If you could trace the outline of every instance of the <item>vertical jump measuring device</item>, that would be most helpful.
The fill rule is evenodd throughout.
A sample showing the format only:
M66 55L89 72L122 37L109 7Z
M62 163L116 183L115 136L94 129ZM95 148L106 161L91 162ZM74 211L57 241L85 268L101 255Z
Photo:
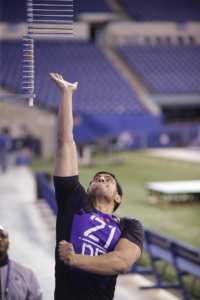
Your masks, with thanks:
M28 29L27 36L23 36L23 83L22 90L28 94L2 95L0 95L0 99L19 98L25 98L29 99L29 106L33 106L33 99L37 95L33 94L34 90L34 37L46 38L55 39L53 38L73 37L73 0L27 0L27 21Z

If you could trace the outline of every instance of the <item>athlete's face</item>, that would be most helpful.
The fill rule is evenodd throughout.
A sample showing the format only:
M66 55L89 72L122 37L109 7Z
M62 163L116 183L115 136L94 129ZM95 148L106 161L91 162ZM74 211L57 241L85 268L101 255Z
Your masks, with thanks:
M3 259L7 254L7 252L9 245L8 233L7 233L2 229L0 229L0 260L1 258Z
M108 199L115 201L116 198L118 203L119 199L121 202L121 197L118 195L116 182L114 178L111 175L102 173L95 176L92 181L89 188L88 193L90 199L93 198L98 198L103 196L107 198Z

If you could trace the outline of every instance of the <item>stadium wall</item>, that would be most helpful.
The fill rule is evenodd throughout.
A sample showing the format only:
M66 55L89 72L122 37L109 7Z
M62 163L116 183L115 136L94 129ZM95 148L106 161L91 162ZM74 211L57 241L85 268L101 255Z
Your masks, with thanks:
M27 35L27 23L25 22L17 23L13 23L1 22L0 25L0 40L22 40L22 37ZM73 39L84 40L89 40L90 38L90 26L88 23L82 22L74 22L73 25ZM52 39L51 35L47 36L47 34L44 38L44 36L38 36L34 37L34 40L39 39ZM59 36L58 34L58 39L63 39ZM72 37L67 38L72 40ZM64 39L66 40L66 36Z
M108 24L105 30L104 40L107 45L111 46L128 44L132 44L145 45L147 37L151 38L152 43L156 43L156 38L159 37L164 38L169 36L173 44L178 44L178 38L182 37L185 41L186 44L190 36L194 37L195 43L200 44L200 22L188 22L183 24L179 24L174 22L143 22L137 23L139 22L126 21L128 22L117 22L110 24Z
M57 117L55 114L41 109L36 106L30 108L27 103L22 103L19 101L15 102L15 101L4 100L6 101L0 101L0 127L8 127L11 133L11 137L15 138L19 138L21 134L21 129L24 125L28 129L28 133L29 133L35 138L39 139L41 142L41 154L44 159L48 159L52 157L55 153L55 130Z
M199 134L200 128L198 124L189 126L188 124L181 124L165 125L163 121L163 116L141 115L124 114L120 115L114 114L109 114L105 115L100 114L96 115L82 115L78 124L75 123L73 133L76 144L85 142L90 143L95 141L99 138L104 136L111 137L118 137L122 133L128 132L133 136L135 140L129 150L134 149L173 147L181 147L190 146Z

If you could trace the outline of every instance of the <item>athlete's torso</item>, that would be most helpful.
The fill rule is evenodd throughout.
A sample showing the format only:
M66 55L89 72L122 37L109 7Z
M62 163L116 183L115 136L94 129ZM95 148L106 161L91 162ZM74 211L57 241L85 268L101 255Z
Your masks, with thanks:
M76 254L82 254L94 256L103 255L108 252L114 251L116 245L121 237L126 237L126 234L131 235L130 231L133 226L129 228L121 222L118 218L101 212L95 209L90 202L84 189L78 181L78 176L64 178L60 177L54 177L56 196L58 206L57 223L56 271L56 279L55 300L113 300L117 275L106 276L98 275L65 265L59 258L58 251L58 244L62 239L72 243ZM128 239L137 244L137 238L132 233L133 237L128 237ZM132 220L125 223L130 224ZM128 230L124 230L126 226ZM141 247L142 243L138 245Z

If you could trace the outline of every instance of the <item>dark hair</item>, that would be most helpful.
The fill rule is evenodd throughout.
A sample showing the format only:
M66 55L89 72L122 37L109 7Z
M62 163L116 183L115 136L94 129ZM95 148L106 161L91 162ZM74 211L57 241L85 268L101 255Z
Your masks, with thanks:
M93 178L100 174L108 174L113 177L116 183L117 189L118 194L122 197L123 193L121 186L117 180L114 174L111 173L106 171L101 171L97 173L96 173ZM117 209L120 205L122 203L116 203L115 207L114 208L113 212L117 210ZM90 182L89 186L90 186L92 182ZM88 186L87 193L89 189L89 188Z

